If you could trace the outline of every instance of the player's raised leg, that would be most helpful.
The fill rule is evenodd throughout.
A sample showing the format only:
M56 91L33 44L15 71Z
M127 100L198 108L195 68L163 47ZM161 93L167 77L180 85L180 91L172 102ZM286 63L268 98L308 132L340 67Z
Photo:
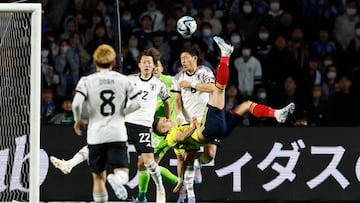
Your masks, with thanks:
M67 174L71 173L72 168L78 165L88 159L88 153L89 153L87 145L83 147L69 160L59 159L54 156L50 156L50 160L54 167L59 169L60 170L65 174Z
M229 63L229 59L234 49L232 45L226 43L222 38L216 36L212 38L214 39L220 49L221 53L220 63L219 64L216 75L216 82L214 90L212 95L208 103L210 105L214 107L216 107L220 109L223 109L225 104L225 91L224 91L227 85L229 78L229 68L228 70Z
M242 103L235 107L232 111L238 115L243 116L250 112L252 114L257 117L272 117L276 119L278 123L284 123L289 115L293 113L295 109L295 104L293 103L288 104L287 106L281 109L274 109L268 106L262 104L258 104L254 102L250 101L247 101Z

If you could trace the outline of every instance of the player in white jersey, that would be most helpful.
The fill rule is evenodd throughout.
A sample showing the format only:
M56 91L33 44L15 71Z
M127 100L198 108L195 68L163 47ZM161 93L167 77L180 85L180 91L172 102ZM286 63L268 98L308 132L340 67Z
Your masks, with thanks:
M174 105L177 116L177 122L178 126L190 124L192 121L192 117L196 117L199 119L203 119L204 111L210 98L210 93L215 86L215 76L211 69L205 66L198 66L197 63L199 55L198 51L194 48L187 48L182 50L180 56L180 61L183 68L174 78L173 86L171 91L174 93ZM216 144L209 144L204 147L204 153L201 154L200 158L195 160L194 168L188 167L185 169L187 174L192 174L193 177L190 177L189 180L193 180L197 183L202 183L202 177L200 168L201 164L205 164L211 161L215 157L217 148ZM190 202L194 196L194 191L188 189L188 196Z
M139 93L126 76L111 70L115 62L115 51L108 45L100 45L95 51L93 55L95 66L96 64L97 73L81 78L76 87L76 93L73 101L74 125L75 133L80 136L85 125L85 121L81 120L81 111L83 105L87 105L88 117L87 141L89 152L89 160L88 162L92 172L93 182L93 198L95 202L105 202L109 199L105 184L106 182L106 165L109 164L113 169L114 174L111 174L111 180L109 179L110 184L112 185L117 196L124 200L127 199L127 192L124 186L129 180L129 164L127 148L127 134L125 126L125 115L134 111L140 107ZM129 105L125 105L128 101Z
M152 51L148 50L144 50L138 57L138 66L141 73L128 76L129 79L140 92L141 108L125 116L125 124L128 130L129 142L134 144L136 150L139 154L138 164L137 164L139 172L148 170L157 187L156 202L159 203L166 203L165 192L160 172L160 167L155 161L153 152L154 152L151 140L151 129L157 105L157 98L160 97L164 103L166 117L170 119L170 104L169 100L170 96L167 90L166 84L161 81L160 79L153 75L153 71L157 63L157 59L153 55Z

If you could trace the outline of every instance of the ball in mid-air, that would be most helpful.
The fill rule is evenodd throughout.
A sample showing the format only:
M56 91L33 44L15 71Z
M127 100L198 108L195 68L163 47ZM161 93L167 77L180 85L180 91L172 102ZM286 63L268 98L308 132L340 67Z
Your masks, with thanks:
M192 35L196 30L197 28L197 24L194 18L190 16L184 16L179 19L178 18L177 25L177 31L183 36L188 37Z

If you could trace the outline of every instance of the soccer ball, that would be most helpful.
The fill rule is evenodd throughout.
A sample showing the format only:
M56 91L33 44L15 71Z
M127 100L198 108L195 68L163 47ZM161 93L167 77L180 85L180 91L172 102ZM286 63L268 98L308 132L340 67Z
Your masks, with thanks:
M179 19L178 18L177 25L177 30L181 35L185 37L189 37L195 32L197 28L197 24L194 18L190 16L184 16Z

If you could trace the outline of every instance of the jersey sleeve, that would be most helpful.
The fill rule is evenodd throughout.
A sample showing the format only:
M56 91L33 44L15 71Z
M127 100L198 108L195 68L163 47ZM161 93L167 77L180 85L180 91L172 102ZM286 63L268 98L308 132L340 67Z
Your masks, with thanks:
M138 94L139 96L139 92L135 86L136 85L134 85L129 81L131 80L126 81L128 82L127 87L127 95L130 100L134 99Z
M179 93L181 92L180 83L180 73L179 73L173 78L173 82L171 88L171 92L175 92Z
M159 83L161 84L160 89L160 95L159 95L162 101L164 101L168 99L169 98L170 98L169 92L168 92L166 84L163 82Z
M86 98L87 98L88 93L86 85L86 81L87 79L86 77L82 77L79 81L75 89L75 91L81 94Z
M210 68L203 66L202 71L202 75L201 79L204 81L202 82L206 84L211 83L215 83L215 78L214 74Z

